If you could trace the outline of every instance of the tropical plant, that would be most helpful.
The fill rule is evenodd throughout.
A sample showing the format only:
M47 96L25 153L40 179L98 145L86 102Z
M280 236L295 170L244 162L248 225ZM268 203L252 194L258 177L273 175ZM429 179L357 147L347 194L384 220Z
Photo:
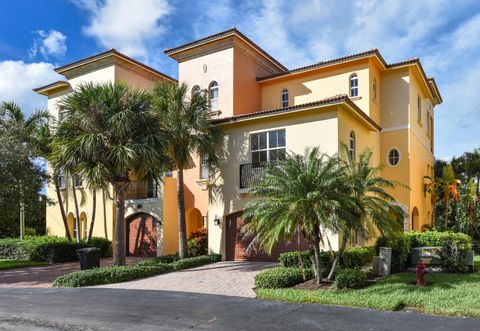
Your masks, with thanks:
M447 166L443 168L443 171L441 179L441 189L443 194L443 198L445 207L445 229L449 228L448 227L448 223L449 205L451 197L453 197L457 203L459 200L459 196L457 188L457 185L460 181L456 179L454 171L452 165L448 164Z
M338 214L336 225L336 229L341 237L341 241L338 253L334 261L328 277L329 281L334 277L337 266L345 251L348 241L354 234L365 239L369 239L376 234L377 229L382 235L388 235L400 233L402 228L404 213L401 207L395 204L396 200L387 190L406 186L396 181L384 178L380 176L381 166L372 166L371 163L373 153L371 149L365 149L358 157L358 161L352 159L347 146L343 144L342 145L345 181L350 189L350 196L352 203L345 205L350 209L348 213ZM341 217L344 215L348 217Z
M289 241L299 231L307 241L313 254L312 264L314 269L317 283L321 282L322 268L320 257L320 245L323 241L324 229L334 229L333 220L337 215L345 216L343 211L350 200L348 197L349 189L344 180L343 170L339 164L338 159L321 153L318 148L314 148L302 155L287 153L285 159L274 163L265 164L263 180L249 187L249 191L256 198L247 204L243 215L248 221L245 227L248 235L252 234L254 238L248 249L258 248L270 253L277 244L282 241Z
M159 127L158 117L151 112L151 97L147 92L132 89L123 84L115 83L94 84L90 83L81 85L61 100L58 105L60 110L68 115L59 125L54 139L52 162L54 166L82 179L88 188L95 189L113 187L115 208L114 265L124 265L126 252L126 235L124 218L125 212L125 193L131 182L144 179L161 179L165 164L166 144L165 136Z
M221 137L219 129L211 124L212 113L209 109L206 98L202 93L193 93L190 98L188 86L184 83L178 85L169 83L162 83L155 86L153 90L153 111L159 116L161 129L170 145L166 151L171 167L177 171L178 228L179 234L179 258L185 258L188 254L185 213L184 184L183 173L190 165L194 155L198 155L202 159L206 159L210 171L218 166L221 161L218 147L221 141Z
M431 200L431 203L433 207L431 219L430 228L433 228L435 224L434 224L436 212L436 206L439 200L439 199L441 192L441 181L436 178L432 178L429 176L424 176L424 195L429 192Z

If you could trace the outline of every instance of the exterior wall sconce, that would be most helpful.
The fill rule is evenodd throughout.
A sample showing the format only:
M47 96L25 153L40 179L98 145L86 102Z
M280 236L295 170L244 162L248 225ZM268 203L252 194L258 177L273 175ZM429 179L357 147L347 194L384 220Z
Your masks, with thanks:
M221 218L216 214L214 218L214 225L219 226L221 223Z

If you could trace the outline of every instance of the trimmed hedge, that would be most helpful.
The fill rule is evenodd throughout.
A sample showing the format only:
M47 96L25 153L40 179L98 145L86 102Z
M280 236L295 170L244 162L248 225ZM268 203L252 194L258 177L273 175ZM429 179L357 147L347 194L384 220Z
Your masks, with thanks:
M65 238L50 236L43 236L41 237L28 237L22 241L10 238L4 239L0 239L0 259L11 259L28 260L40 262L65 262L78 260L76 250L80 248L92 247L96 247L102 250L102 257L111 256L112 246L109 240L102 238L93 238L88 242L82 241L79 243L69 241Z
M254 281L255 286L261 288L282 288L291 287L298 284L303 282L304 280L302 272L299 268L285 267L277 267L262 271L255 276ZM305 273L305 280L308 280L314 278L314 271L310 268L304 269Z
M458 233L450 231L441 232L435 231L427 231L425 232L414 232L404 233L405 237L409 238L410 246L411 248L416 247L443 246L448 242L453 242L457 245L463 247L467 250L470 250L472 247L472 239L467 235L463 233Z
M99 285L130 281L135 279L148 277L168 272L173 271L173 266L169 264L158 264L154 266L115 266L103 268L98 268L74 272L56 278L53 284L54 287L78 287Z
M378 237L375 245L377 254L379 253L380 247L388 247L392 248L391 267L391 272L394 273L401 272L405 270L410 252L410 238L402 234L391 236L386 237L382 236Z
M173 271L185 269L216 262L221 260L221 254L210 254L212 255L201 256L179 260L177 255L169 255L141 261L135 265L129 266L115 266L103 268L98 268L74 272L58 277L54 282L53 287L76 287L100 285L123 282L129 281L161 274ZM170 263L165 263L161 261L173 261Z
M366 284L366 273L359 269L342 269L337 272L334 284L337 289L356 289L364 287Z
M346 268L360 268L372 261L375 254L375 249L372 247L360 247L348 249L344 252L344 255L340 262L340 266ZM299 252L304 268L311 268L312 264L309 251L304 251L300 252L296 251L294 252L288 252L280 254L279 261L282 267L293 267L300 268ZM328 274L329 269L330 270L337 252L333 252L333 254L329 251L322 251L320 254L320 262L322 266L322 270Z

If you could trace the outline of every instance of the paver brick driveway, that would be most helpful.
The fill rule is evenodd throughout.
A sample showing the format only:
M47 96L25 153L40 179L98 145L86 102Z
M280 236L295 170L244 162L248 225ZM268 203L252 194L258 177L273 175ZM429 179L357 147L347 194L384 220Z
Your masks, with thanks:
M163 290L212 294L231 296L250 297L255 297L255 293L252 289L254 285L254 276L263 269L276 266L276 263L252 262L242 262L225 261L190 269L184 270L129 282L100 286L108 288L134 289L149 290Z

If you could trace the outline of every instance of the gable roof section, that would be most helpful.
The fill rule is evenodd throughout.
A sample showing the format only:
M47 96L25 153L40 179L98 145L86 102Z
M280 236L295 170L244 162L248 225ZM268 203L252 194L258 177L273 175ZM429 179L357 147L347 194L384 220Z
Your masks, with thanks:
M115 56L153 73L164 78L173 82L177 82L177 80L149 66L122 53L113 48L112 49L105 51L77 61L58 67L54 69L57 73L61 74L67 71L80 66L100 60L111 56Z
M188 49L209 43L231 36L235 35L243 40L259 53L280 69L283 71L288 71L288 69L272 56L255 43L250 39L238 30L237 28L233 27L233 28L211 35L204 37L194 41L190 42L171 48L165 50L164 53L171 57L175 54Z
M223 124L232 123L254 119L264 117L303 111L329 105L344 104L350 108L355 113L376 130L381 131L381 127L359 108L354 102L349 99L347 95L343 94L341 95L337 95L324 99L312 102L281 108L271 109L250 113L215 119L211 120L211 124Z
M61 80L59 80L59 81L36 88L33 89L33 91L39 94L47 96L50 92L61 89L65 88L70 87L70 85L67 81Z

